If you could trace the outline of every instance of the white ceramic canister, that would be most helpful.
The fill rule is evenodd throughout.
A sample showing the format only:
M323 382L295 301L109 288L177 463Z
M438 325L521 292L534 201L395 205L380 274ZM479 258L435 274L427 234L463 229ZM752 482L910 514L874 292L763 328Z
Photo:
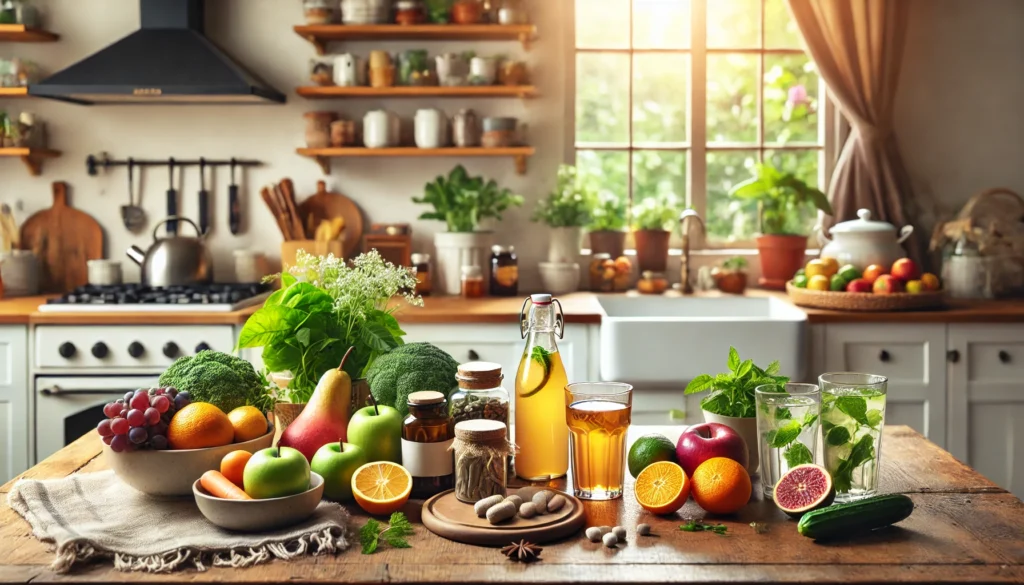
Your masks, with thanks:
M497 59L493 57L473 57L470 62L469 69L469 76L470 82L474 85L493 85L497 79Z
M122 284L122 269L121 262L109 259L96 259L87 261L87 272L88 284L96 286L107 286Z
M389 146L394 133L393 130L393 123L394 115L385 110L373 110L366 113L363 119L363 139L364 145L368 148L384 148Z
M266 258L263 253L251 250L236 250L233 252L235 268L235 281L241 283L259 283L267 274Z
M366 60L351 53L345 53L335 57L333 68L333 78L336 85L341 86L360 86L366 84Z
M840 265L851 264L862 270L874 263L889 269L896 260L907 255L901 245L913 232L913 226L908 225L901 228L897 238L895 226L887 222L871 220L871 212L867 209L860 209L857 213L859 219L842 222L835 225L830 229L833 239L829 239L821 230L817 234L818 242L822 247L821 256L836 259Z
M435 56L436 68L440 85L445 86L458 86L465 85L469 72L469 64L464 56L460 54L450 52Z
M439 148L445 146L447 134L445 114L441 110L434 108L417 109L414 120L414 138L417 147L425 149L432 148Z

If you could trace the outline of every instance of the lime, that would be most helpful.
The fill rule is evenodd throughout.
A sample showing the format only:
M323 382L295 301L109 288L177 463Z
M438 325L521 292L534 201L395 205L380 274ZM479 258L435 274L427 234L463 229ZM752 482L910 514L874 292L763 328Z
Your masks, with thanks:
M802 267L796 271L795 276L803 276L807 273L806 272L805 268Z
M637 439L630 448L628 455L628 468L631 475L635 478L648 466L659 461L666 461L677 462L675 446L668 438L659 434L648 434Z
M800 288L806 288L808 283L808 278L806 275L798 273L794 278L792 282L795 287Z
M529 397L540 391L547 383L551 377L552 353L539 346L535 346L530 353L531 357L522 364L519 374L520 381L518 395L523 398Z
M851 264L847 264L839 269L838 274L844 278L847 283L862 276L861 271Z
M848 282L841 274L836 274L831 277L830 283L830 291L841 292L845 290Z

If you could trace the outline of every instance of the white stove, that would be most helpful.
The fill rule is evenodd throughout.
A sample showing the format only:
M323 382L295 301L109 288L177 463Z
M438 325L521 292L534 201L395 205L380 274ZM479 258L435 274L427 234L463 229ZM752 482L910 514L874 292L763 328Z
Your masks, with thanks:
M109 286L83 286L61 297L49 300L38 308L39 312L56 313L167 312L230 312L262 303L270 294L269 288L262 284L243 283L239 284L216 284L161 287L151 287L135 284L128 284Z

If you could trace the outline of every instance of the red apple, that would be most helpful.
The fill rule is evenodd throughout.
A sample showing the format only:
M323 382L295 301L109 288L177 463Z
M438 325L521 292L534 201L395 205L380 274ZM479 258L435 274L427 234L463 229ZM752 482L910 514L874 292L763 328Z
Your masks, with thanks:
M864 278L859 278L851 281L847 284L846 292L857 293L872 293L872 283Z
M706 460L716 457L725 457L736 461L746 468L748 464L748 448L743 438L731 428L725 425L717 423L704 423L691 426L681 435L677 443L676 452L678 461L688 477L692 476L697 467Z
M903 282L897 278L891 275L880 275L874 283L872 289L875 294L890 294L904 292L904 287Z
M913 280L918 280L922 277L920 270L914 261L908 258L901 258L894 262L890 271L892 276L905 282Z

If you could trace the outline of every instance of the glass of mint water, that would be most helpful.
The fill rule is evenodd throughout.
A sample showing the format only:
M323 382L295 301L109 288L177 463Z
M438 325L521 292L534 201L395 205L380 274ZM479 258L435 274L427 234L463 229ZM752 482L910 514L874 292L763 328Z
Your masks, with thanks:
M819 421L821 392L818 386L813 384L789 383L784 385L770 384L755 387L756 417L760 466L760 480L764 497L770 501L773 497L774 487L783 474L797 465L813 463L819 432Z
M831 475L836 492L836 502L847 502L872 496L877 493L882 428L884 423L886 402L887 378L879 375L856 373L825 373L818 378L822 393L821 420L825 466Z

